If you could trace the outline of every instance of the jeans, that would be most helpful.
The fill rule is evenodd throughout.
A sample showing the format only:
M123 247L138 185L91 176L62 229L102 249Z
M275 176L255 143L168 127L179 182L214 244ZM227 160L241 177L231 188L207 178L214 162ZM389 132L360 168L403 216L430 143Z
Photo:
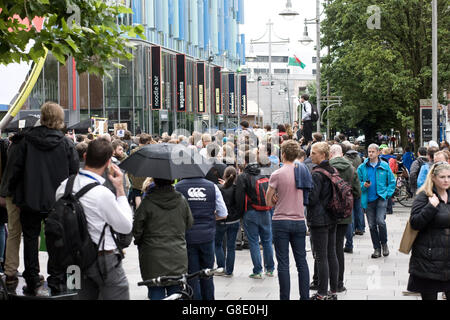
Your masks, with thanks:
M25 207L20 210L20 221L22 226L24 249L24 261L25 269L23 273L23 276L26 282L28 289L33 290L40 284L39 274L40 270L39 263L39 248L38 244L41 228L41 221L47 217L48 213L38 212ZM53 273L52 267L49 262L48 269L48 273L51 274Z
M162 300L168 296L180 292L181 288L180 286L176 285L172 286L160 287L148 287L148 296L150 300Z
M4 224L2 223L0 223L0 263L2 263L4 262L5 254L4 256L5 251L6 239L6 229ZM1 265L0 266L0 272L3 272L3 269Z
M361 198L355 198L354 201L353 214L354 218L354 227L353 231L357 230L360 231L364 232L365 230L365 225L364 214L362 210L361 203Z
M226 274L231 275L234 269L235 257L236 240L240 225L239 221L231 224L216 223L215 248L215 252L216 256L217 264L219 268L225 268ZM224 249L222 245L223 239L226 234L226 259L225 256Z
M276 256L278 264L278 277L280 289L280 300L290 300L290 284L289 261L289 244L291 244L293 255L295 260L298 273L298 278L300 298L302 300L309 300L309 270L306 258L305 240L306 234L306 226L304 221L272 220L273 236Z
M342 287L344 283L343 279L344 277L345 266L344 251L344 239L346 234L351 227L351 225L345 224L339 224L337 225L336 236L336 253L339 267L338 282L338 287Z
M373 202L369 202L366 211L367 218L369 226L372 241L374 249L381 249L381 245L387 244L387 229L385 221L386 215L386 207L388 201L381 198L379 198Z
M392 197L391 197L387 199L387 206L386 210L387 214L392 214L393 212L393 201Z
M352 224L348 224L347 227L345 235L345 240L346 238L345 244L345 248L348 248L353 249L353 237L354 227L354 223L350 223ZM353 218L352 219L353 221Z
M328 280L330 283L330 289L333 293L337 291L339 266L336 254L336 224L322 227L312 227L310 228L312 244L312 248L314 253L315 265L317 268L318 288L318 294L322 296L327 296L328 292Z
M245 212L243 222L244 220L244 228L248 238L250 248L250 252L253 265L253 273L256 274L262 273L263 269L261 262L261 257L259 243L259 238L261 238L262 248L263 246L264 267L267 272L274 272L274 266L272 242L272 224L270 211L260 211L250 210Z
M214 241L198 244L187 244L188 260L188 273L191 274L206 268L212 269L214 266L215 257L214 256ZM194 300L214 300L214 286L213 277L202 279L197 278L187 281L192 288L194 293Z

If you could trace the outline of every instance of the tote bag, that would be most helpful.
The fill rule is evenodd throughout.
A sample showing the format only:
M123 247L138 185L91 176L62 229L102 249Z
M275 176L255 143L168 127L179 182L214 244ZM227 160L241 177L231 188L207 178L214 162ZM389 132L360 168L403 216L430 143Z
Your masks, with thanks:
M401 240L399 250L400 252L405 254L409 254L412 248L412 246L417 236L419 231L412 228L410 224L410 221L408 220Z

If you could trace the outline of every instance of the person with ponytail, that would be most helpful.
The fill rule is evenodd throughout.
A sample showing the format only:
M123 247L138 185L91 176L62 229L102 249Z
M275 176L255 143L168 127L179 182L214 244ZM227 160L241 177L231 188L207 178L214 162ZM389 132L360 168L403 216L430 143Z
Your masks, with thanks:
M230 278L233 274L235 259L235 247L237 236L240 226L240 221L241 217L236 209L235 202L235 191L236 187L235 183L237 176L237 171L234 167L230 166L224 172L223 180L219 180L222 184L219 188L221 192L228 211L228 219L216 221L215 252L217 264L219 268L224 268L224 272L219 274ZM226 234L226 256L222 243Z
M450 296L450 190L450 165L446 161L436 163L431 167L424 184L418 191L411 210L410 222L412 229L419 231L412 247L412 252L409 265L409 270L410 276L408 284L408 291L417 292L421 294L423 300L437 300L437 296L438 292L445 292L446 296Z

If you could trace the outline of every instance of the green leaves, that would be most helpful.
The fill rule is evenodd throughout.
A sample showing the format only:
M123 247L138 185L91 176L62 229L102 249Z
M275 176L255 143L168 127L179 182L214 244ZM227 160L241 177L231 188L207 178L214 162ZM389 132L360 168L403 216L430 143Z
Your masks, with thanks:
M371 132L378 130L383 131L392 128L402 130L411 122L409 117L419 117L419 99L429 98L431 93L431 1L415 0L381 0L374 3L370 0L347 1L341 0L333 0L326 7L326 19L322 22L323 46L330 46L330 56L323 59L322 72L324 81L329 80L334 95L343 95L344 106L333 112L334 126L338 128L353 127L364 127ZM450 51L450 14L444 14L444 8L450 4L449 0L444 0L440 2L439 17L439 59L440 89L447 88L450 84L450 55L445 53ZM380 8L381 16L381 29L369 29L366 23L371 14L367 12L367 8L374 4ZM416 138L420 137L419 121L414 121Z
M122 6L110 5L103 1L97 0L40 0L26 1L26 8L23 1L11 0L0 0L0 6L2 10L0 14L0 64L6 64L14 62L36 60L44 54L44 47L48 48L59 62L65 63L69 57L74 57L78 73L89 72L102 76L109 74L113 68L118 67L112 62L125 59L131 60L133 56L129 49L133 46L130 39L138 37L144 39L144 26L125 26L116 24L117 14L132 14L131 9ZM29 32L20 29L26 27L20 24L18 20L8 19L15 15L31 19L38 16L47 18L43 29L38 34L33 27ZM68 9L69 4L71 9L75 6L80 9L79 22L73 20L73 11ZM32 38L36 43L29 52L24 52L26 46ZM67 22L71 19L75 22L71 25Z

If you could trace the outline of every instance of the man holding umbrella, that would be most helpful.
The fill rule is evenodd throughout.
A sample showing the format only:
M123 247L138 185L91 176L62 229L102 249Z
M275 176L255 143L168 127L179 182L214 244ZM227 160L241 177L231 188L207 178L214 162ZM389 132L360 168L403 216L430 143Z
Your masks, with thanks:
M216 220L226 219L228 213L221 192L217 186L204 178L206 174L212 167L196 150L188 149L181 145L164 143L144 146L124 161L119 167L136 176L149 177L168 180L182 179L176 186L176 191L180 192L187 200L194 219L194 225L186 233L186 237L188 256L188 272L193 273L205 268L214 268L214 247ZM195 300L214 300L214 287L213 278L192 280L189 284L193 288Z

